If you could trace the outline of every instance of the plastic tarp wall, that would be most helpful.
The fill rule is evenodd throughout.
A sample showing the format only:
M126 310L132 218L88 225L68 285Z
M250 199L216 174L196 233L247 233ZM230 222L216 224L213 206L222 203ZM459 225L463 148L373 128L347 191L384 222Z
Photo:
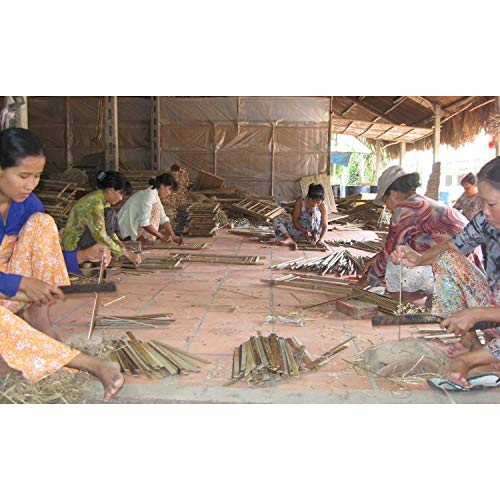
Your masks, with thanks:
M28 97L28 127L39 137L47 153L46 172L52 175L67 169L66 152L66 109L68 113L70 131L68 135L70 151L73 159L73 165L95 166L102 167L104 163L104 136L96 141L99 97ZM118 97L118 118L119 128L118 135L120 164L131 169L150 168L150 97Z
M273 195L280 200L292 199L300 193L299 178L326 172L329 158L328 145L329 98L312 97L236 97L179 98L160 97L160 169L169 169L175 162L187 167L193 180L201 169L225 178L225 186L232 186L263 195Z

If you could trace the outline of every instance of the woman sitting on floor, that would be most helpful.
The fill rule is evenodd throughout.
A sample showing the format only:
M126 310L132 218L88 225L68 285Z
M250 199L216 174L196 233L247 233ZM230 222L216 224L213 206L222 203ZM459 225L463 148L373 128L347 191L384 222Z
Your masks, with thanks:
M323 186L320 184L310 184L308 190L307 197L301 196L296 200L293 213L292 220L277 218L273 219L273 224L277 242L281 245L290 246L295 249L297 239L306 239L314 244L319 246L323 243L328 227L328 216L326 206L324 202L325 195Z
M32 301L30 305L14 300L0 299L0 370L4 371L8 367L21 371L24 377L34 382L64 367L88 371L99 378L104 387L106 402L119 391L124 381L117 364L86 355L56 340L58 336L52 327L49 316L49 308L56 298L65 298L58 286L70 284L65 262L61 249L56 225L52 217L43 213L43 207L39 199L32 193L38 183L44 168L46 159L42 146L33 134L26 129L10 128L0 133L0 293L7 297L14 297L18 291L23 292ZM23 313L23 320L18 314Z
M177 182L171 174L165 173L149 179L150 188L145 189L137 192L130 197L123 206L118 213L118 222L123 240L124 239L138 240L145 244L152 245L157 238L161 241L167 243L173 241L179 245L183 242L182 236L176 236L170 223L170 219L166 215L162 202L175 191L177 190ZM159 232L160 226L167 233L166 235Z
M97 242L106 245L109 249L113 257L118 258L124 256L131 262L135 264L142 262L142 256L124 248L117 235L119 228L117 216L114 210L108 207L120 202L125 194L130 194L132 188L122 173L111 171L100 171L97 176L97 185L98 189L86 195L75 202L69 214L67 222L62 235L62 246L64 251L73 251L77 249L85 249L91 247Z
M392 213L387 237L383 250L375 256L365 269L364 275L357 283L357 287L364 288L367 284L377 287L385 278L387 295L394 294L400 290L400 283L407 300L422 298L426 295L431 295L433 290L432 271L430 266L415 268L401 268L390 261L389 257L398 245L406 244L418 252L422 252L437 244L444 242L462 230L468 222L457 210L416 193L416 188L421 184L418 173L406 173L400 166L396 165L386 169L378 180L378 191L374 203L378 205L385 205Z
M464 190L464 192L452 207L458 210L470 221L481 209L481 199L478 194L477 177L474 173L469 173L461 180L461 184Z
M398 247L391 255L391 261L408 266L426 266L432 264L435 278L435 289L432 313L445 318L441 325L449 331L462 335L460 344L451 348L448 353L454 357L449 369L451 379L464 387L470 387L467 377L468 372L475 367L500 362L500 328L493 328L486 330L487 344L482 348L475 333L471 331L474 324L481 321L500 323L500 157L497 157L483 166L478 175L478 185L479 195L482 201L482 211L477 214L463 230L452 239L430 249L421 255L407 246ZM482 244L487 246L486 276L468 260L463 256Z

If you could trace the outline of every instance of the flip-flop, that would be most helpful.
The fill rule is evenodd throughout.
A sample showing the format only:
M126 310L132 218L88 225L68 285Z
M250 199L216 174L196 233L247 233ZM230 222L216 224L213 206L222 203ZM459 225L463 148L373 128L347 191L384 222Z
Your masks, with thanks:
M430 387L441 390L447 392L455 392L459 391L462 392L470 390L450 380L444 378L438 377L434 377L427 379L427 381Z
M466 379L470 382L474 389L485 389L496 388L500 387L500 376L493 374L483 374L479 375Z
M500 377L494 374L484 374L468 378L467 381L471 384L471 388L466 388L450 380L439 377L434 377L427 379L428 384L433 388L449 392L460 392L496 388L500 387Z

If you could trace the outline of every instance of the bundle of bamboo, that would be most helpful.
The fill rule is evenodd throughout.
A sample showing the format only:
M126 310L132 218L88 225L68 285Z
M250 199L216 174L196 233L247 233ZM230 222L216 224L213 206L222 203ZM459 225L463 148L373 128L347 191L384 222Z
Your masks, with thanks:
M46 212L54 218L59 229L65 226L69 213L75 201L75 194L79 188L77 183L47 179L42 179L34 192L43 204Z
M235 348L233 354L232 375L228 385L244 379L252 386L261 385L270 380L280 381L292 376L300 379L300 373L306 369L311 371L316 370L331 360L338 354L347 348L354 339L354 336L331 349L315 359L311 355L303 344L296 337L286 338L279 337L275 334L265 337L259 332L258 336L253 336L247 341Z
M138 339L130 332L126 332L127 337L119 340L114 340L112 343L115 350L110 353L111 359L119 363L122 371L126 374L137 375L144 375L149 378L156 377L165 377L169 375L185 374L191 372L199 372L200 369L195 362L210 364L210 362L199 357L182 350L154 340L143 342Z

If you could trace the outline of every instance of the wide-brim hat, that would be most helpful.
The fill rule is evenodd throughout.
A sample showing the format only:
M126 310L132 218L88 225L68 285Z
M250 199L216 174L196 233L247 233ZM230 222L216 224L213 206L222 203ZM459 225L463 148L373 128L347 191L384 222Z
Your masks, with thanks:
M402 167L398 165L394 165L387 168L380 176L377 183L377 194L373 202L375 204L379 206L384 205L382 200L387 190L391 185L395 181L399 178L409 174L404 171Z

